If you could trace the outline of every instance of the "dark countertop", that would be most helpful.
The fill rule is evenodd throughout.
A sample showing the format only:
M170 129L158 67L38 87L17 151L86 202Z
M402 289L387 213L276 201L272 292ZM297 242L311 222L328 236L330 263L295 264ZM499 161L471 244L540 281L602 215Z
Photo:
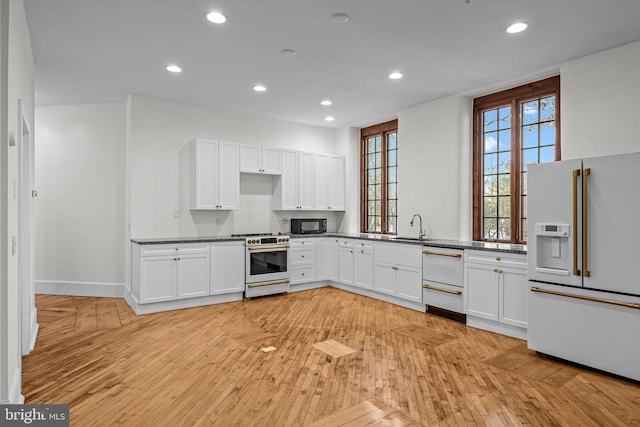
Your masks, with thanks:
M287 234L292 238L308 238L331 237L378 241L391 242L452 249L458 249L462 250L467 249L522 254L526 255L527 251L527 245L472 241L463 241L440 239L425 239L409 238L385 235L352 233L324 233L320 234ZM231 241L244 241L245 237L217 236L209 237L171 238L131 239L132 242L142 245L157 244L200 243Z

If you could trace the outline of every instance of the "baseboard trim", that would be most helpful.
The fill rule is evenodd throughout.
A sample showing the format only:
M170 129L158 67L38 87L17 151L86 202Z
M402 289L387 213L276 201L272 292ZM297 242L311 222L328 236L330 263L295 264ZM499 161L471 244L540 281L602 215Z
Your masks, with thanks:
M34 283L35 293L39 294L60 295L76 296L99 297L123 298L125 294L125 283L95 282L60 281L48 280L36 280Z
M201 297L190 298L152 303L140 304L133 294L125 292L124 298L136 315L141 315L180 309L190 308L209 305L243 300L243 293L239 292Z
M527 329L522 328L502 323L469 315L467 315L467 326L476 328L503 335L527 341Z
M331 281L329 286L368 297L404 307L410 309L422 312L426 312L426 307L424 304L410 301L390 295L363 288L344 284Z
M8 396L10 404L24 404L24 397L21 393L21 369L16 367L9 391L9 396Z
M290 287L289 292L296 292L303 291L325 287L329 286L329 282L325 280L321 281L308 282L299 284L291 284Z

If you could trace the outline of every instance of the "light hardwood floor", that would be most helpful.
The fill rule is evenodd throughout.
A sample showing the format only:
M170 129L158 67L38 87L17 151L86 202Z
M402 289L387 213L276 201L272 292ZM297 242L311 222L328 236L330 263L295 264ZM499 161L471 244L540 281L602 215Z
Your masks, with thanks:
M322 289L211 306L136 316L121 299L37 295L36 299L40 328L35 350L23 360L23 392L27 403L67 403L71 405L71 425L78 426L231 426L238 425L279 426L299 425L488 426L640 426L640 385L546 359L526 349L526 342L467 327L458 323L331 288ZM263 352L268 345L277 349Z

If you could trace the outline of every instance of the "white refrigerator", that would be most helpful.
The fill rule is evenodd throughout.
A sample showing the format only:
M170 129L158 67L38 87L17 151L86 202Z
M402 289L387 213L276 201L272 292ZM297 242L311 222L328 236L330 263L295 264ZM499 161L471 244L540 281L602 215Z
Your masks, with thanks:
M635 380L640 379L640 153L626 154L529 165L527 173L528 277L530 281L529 305L528 346L533 350Z

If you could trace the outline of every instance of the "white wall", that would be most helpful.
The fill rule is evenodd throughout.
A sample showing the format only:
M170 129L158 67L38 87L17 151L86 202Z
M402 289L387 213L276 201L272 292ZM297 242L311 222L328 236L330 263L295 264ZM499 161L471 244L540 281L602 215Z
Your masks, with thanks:
M126 107L124 103L39 107L36 112L37 127L36 184L38 196L35 279L40 282L79 283L93 282L121 284L125 283L125 174L125 121Z
M3 22L2 37L7 45L3 45L2 78L6 77L7 90L3 88L2 95L6 100L2 113L6 125L2 137L2 192L2 223L3 233L2 268L0 284L3 288L0 310L2 314L2 327L0 369L1 374L0 401L18 403L21 399L21 362L19 304L20 290L18 284L18 259L17 252L13 253L11 245L12 236L18 236L18 205L13 190L18 180L18 99L22 99L27 119L30 123L34 123L34 64L29 35L22 0L16 0L3 5L1 18ZM16 142L15 146L8 146L7 138ZM25 292L34 292L30 287ZM7 31L8 24L8 40L6 39Z
M350 233L359 233L360 229L360 128L342 128L337 130L336 135L336 154L345 157L345 177L346 187L345 191L346 203L346 211L342 222L337 229L341 232Z
M561 66L561 122L562 158L565 159L634 152L640 151L640 117L638 106L640 98L640 41L573 61Z
M130 208L131 236L137 238L222 235L235 233L275 231L288 231L288 218L303 216L320 216L328 218L328 228L336 230L342 221L342 214L327 212L318 213L276 212L271 210L272 188L272 177L242 175L240 189L240 209L235 211L215 212L193 212L189 210L184 186L187 181L187 169L180 166L180 158L185 158L188 142L195 137L218 139L240 143L257 144L334 154L336 150L336 138L334 130L233 113L160 99L133 95L130 100L131 106L131 134L129 143L129 185L131 193ZM181 218L174 218L174 212L178 208Z

